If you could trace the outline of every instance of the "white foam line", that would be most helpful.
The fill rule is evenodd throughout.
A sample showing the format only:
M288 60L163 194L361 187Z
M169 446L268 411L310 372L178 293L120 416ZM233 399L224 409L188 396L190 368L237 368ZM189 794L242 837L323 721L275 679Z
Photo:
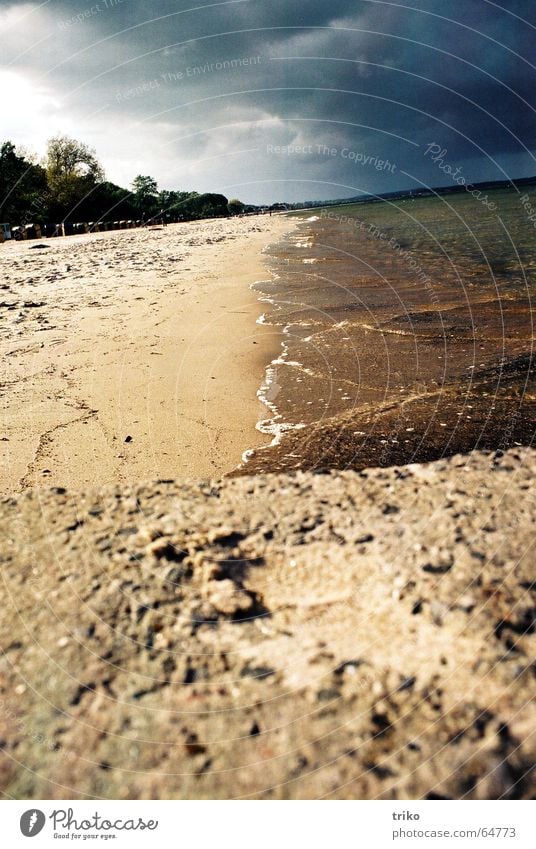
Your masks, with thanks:
M406 331L391 329L369 325L362 323L361 327L368 330L382 334L405 336L414 337L416 332L414 331Z
M299 369L306 374L310 376L314 376L316 374L310 369L306 368L303 364L298 361L292 361L284 359L284 354L282 356L272 361L271 365L277 365L286 366Z
M257 449L246 449L242 455L242 462L245 466L257 451L262 451L264 447L272 447L279 444L284 433L306 427L305 423L294 424L281 422L281 416L273 402L267 397L276 379L276 366L288 365L294 367L303 368L302 364L287 360L288 352L287 342L282 341L281 346L283 350L279 357L273 360L266 369L263 383L257 391L257 396L262 404L273 414L271 418L257 422L256 428L259 432L274 436L269 446L262 446ZM250 284L250 289L263 294L258 297L259 302L268 303L276 307L276 300L265 293L261 293L263 284L272 285L281 278L276 272L272 272L272 281L265 280L257 281ZM264 312L257 320L257 324L266 324L268 320ZM286 325L283 329L283 334L288 334L291 325ZM269 244L263 248L263 253L268 253ZM319 220L319 217L314 217L308 220Z
M254 449L248 449L242 453L241 460L242 464L247 464L248 462L255 452Z

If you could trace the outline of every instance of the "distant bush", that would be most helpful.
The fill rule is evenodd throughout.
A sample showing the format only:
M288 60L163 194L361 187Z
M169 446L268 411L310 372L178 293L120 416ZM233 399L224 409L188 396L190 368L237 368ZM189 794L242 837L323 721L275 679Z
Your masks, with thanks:
M239 200L235 198L229 200L228 204L228 208L229 214L234 215L240 214L244 212L245 208L245 204Z

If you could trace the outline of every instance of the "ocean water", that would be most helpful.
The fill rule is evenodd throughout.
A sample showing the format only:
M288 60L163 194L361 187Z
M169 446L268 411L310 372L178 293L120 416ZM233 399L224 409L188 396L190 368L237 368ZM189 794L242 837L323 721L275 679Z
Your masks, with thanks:
M263 312L260 321L281 329L281 353L269 366L259 396L267 413L258 428L272 437L272 445L248 455L247 471L311 468L359 468L435 458L478 447L492 450L530 442L534 435L534 394L532 360L534 336L532 300L536 275L536 224L530 220L531 209L536 212L536 190L489 190L485 202L467 193L332 207L296 216L296 228L270 252L271 280L256 284Z

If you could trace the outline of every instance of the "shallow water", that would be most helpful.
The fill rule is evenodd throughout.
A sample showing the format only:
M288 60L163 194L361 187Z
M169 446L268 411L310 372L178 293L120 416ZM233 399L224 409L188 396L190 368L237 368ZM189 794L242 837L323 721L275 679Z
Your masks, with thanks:
M428 459L475 447L494 448L531 441L534 434L534 389L532 383L533 316L531 300L536 274L536 228L520 199L525 193L536 210L536 189L486 191L492 210L468 194L339 206L300 216L299 226L271 252L272 281L256 284L263 306L262 322L282 328L282 353L270 366L259 396L266 407L266 418L258 427L274 437L273 446L255 452L248 460L247 471L321 467L359 467Z

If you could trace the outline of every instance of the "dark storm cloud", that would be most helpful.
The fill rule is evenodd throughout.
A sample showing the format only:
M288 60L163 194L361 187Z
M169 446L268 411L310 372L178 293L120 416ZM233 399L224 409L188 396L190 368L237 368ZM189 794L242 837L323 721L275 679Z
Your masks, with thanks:
M332 197L410 187L413 178L435 186L449 182L424 153L433 141L446 150L445 159L471 179L500 178L536 172L535 161L534 69L531 62L535 18L532 0L510 1L507 10L487 0L457 0L447 5L433 0L413 0L407 4L372 0L251 0L223 3L122 0L78 0L27 7L18 24L11 19L3 64L61 98L63 113L82 137L98 147L111 178L127 180L139 171L153 173L163 185L219 189L251 199ZM16 4L0 2L0 15Z

